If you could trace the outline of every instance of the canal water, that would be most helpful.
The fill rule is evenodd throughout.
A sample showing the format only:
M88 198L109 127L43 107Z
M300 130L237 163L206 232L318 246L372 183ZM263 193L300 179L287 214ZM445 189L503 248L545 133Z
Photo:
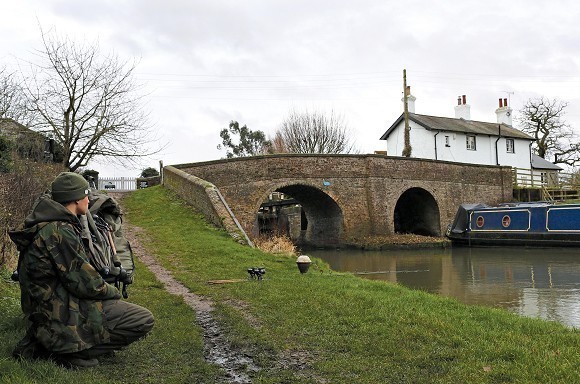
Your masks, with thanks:
M471 247L454 247L446 249L402 250L376 251L344 250L314 250L307 253L329 263L334 271L352 272L368 279L389 281L414 289L456 298L464 303L502 308L524 316L537 317L556 322L580 329L580 248Z

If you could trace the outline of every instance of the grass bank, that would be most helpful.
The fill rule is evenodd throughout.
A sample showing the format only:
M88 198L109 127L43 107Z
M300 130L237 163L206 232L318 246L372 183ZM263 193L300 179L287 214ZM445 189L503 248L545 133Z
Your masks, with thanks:
M555 323L521 317L499 310L464 305L452 300L414 291L388 283L361 279L350 274L333 272L321 261L315 259L309 273L300 275L293 257L268 254L239 245L226 234L209 226L198 216L160 186L133 193L124 201L128 222L142 228L140 240L174 276L193 292L210 297L217 304L215 314L232 346L252 356L262 369L251 374L253 383L580 383L580 332ZM18 288L2 279L0 295L0 337L3 341L0 350L0 381L10 383L57 382L61 383L96 382L103 383L126 382L210 383L219 382L220 374L216 367L204 363L201 331L196 324L193 311L180 300L167 294L152 274L139 264L130 300L150 308L156 317L156 325L149 338L131 346L97 368L70 372L46 362L18 363L9 358L10 350L24 331L18 308ZM263 281L248 280L247 267L266 267ZM208 284L209 280L244 280L228 284ZM282 360L296 362L291 366L280 364Z

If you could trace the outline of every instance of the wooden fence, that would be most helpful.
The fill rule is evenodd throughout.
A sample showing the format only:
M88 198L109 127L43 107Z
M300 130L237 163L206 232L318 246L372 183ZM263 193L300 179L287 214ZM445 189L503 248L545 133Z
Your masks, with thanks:
M530 169L512 168L514 188L535 188L541 190L542 199L550 201L559 200L580 199L580 173L568 173L553 171L543 171Z

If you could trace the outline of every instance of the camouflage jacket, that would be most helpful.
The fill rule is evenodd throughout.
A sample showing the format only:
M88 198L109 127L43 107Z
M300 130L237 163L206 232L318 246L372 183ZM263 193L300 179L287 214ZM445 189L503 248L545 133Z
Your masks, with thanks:
M21 228L17 230L9 232L11 239L17 244L20 254L18 271L21 290L21 307L30 322L35 335L41 344L51 352L60 353L71 353L90 348L95 345L109 342L109 333L104 327L103 300L120 298L118 290L112 285L105 282L99 274L88 262L86 251L80 236L81 226L79 219L64 207L47 196L43 196L37 202Z

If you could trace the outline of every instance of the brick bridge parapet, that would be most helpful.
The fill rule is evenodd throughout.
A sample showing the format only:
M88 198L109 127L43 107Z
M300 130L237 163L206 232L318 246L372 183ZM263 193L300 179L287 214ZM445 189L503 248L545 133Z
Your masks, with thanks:
M255 225L258 209L272 192L281 191L299 200L305 211L311 225L309 237L311 243L340 243L346 240L368 236L393 234L397 229L397 223L411 226L424 209L429 211L427 218L430 234L440 235L452 220L460 203L477 202L491 204L512 200L511 167L472 165L459 163L368 154L362 155L326 155L276 154L175 165L177 169L211 183L217 187L244 228L248 229Z

